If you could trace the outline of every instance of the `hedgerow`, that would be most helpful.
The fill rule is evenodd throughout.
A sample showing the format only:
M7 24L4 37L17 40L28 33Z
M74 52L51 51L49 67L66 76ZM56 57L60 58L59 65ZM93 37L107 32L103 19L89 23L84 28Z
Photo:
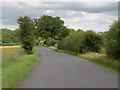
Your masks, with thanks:
M99 52L100 48L101 41L102 41L100 36L94 32L89 30L90 31L85 31L87 32L80 30L82 31L76 31L76 33L74 33L65 38L58 42L58 49L61 49L74 52L79 53L84 53L88 51L90 51Z

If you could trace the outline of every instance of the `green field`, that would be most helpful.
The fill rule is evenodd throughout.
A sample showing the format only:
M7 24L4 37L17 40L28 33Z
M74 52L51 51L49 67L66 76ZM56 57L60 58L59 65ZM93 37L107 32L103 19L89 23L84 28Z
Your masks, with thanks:
M22 80L26 77L24 76L27 76L32 69L38 62L39 61L38 59L38 55L36 51L34 49L34 54L29 55L25 54L24 50L23 49L19 47L15 48L11 47L13 48L3 48L2 51L2 81L3 85L2 83L2 88L15 88L21 81Z

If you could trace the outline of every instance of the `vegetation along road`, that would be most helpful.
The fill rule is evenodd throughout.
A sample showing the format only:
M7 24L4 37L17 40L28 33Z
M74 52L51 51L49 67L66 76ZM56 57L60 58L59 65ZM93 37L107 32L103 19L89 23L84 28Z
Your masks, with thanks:
M54 51L46 47L40 46L36 46L36 48L41 55L41 60L34 70L30 73L28 77L25 78L17 88L117 88L118 86L118 74L115 72L111 71L96 64L85 60L83 60L77 57L70 55Z

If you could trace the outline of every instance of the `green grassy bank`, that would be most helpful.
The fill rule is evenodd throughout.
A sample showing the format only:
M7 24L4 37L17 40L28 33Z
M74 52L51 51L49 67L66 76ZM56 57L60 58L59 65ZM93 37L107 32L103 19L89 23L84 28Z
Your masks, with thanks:
M15 48L3 48L2 51L2 88L15 88L29 73L38 62L39 61L38 57L39 58L38 52L37 54L36 50L34 50L34 53L30 55L25 54L23 49L19 47Z

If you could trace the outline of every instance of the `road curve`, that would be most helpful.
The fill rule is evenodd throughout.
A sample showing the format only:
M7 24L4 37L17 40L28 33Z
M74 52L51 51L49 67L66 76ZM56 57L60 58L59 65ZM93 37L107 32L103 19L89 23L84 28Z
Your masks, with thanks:
M35 47L41 55L41 59L39 63L27 77L19 84L17 88L118 88L118 74L112 71L102 67L94 63L84 60L81 59L75 56L70 55L54 51L46 47L41 46L37 46Z

